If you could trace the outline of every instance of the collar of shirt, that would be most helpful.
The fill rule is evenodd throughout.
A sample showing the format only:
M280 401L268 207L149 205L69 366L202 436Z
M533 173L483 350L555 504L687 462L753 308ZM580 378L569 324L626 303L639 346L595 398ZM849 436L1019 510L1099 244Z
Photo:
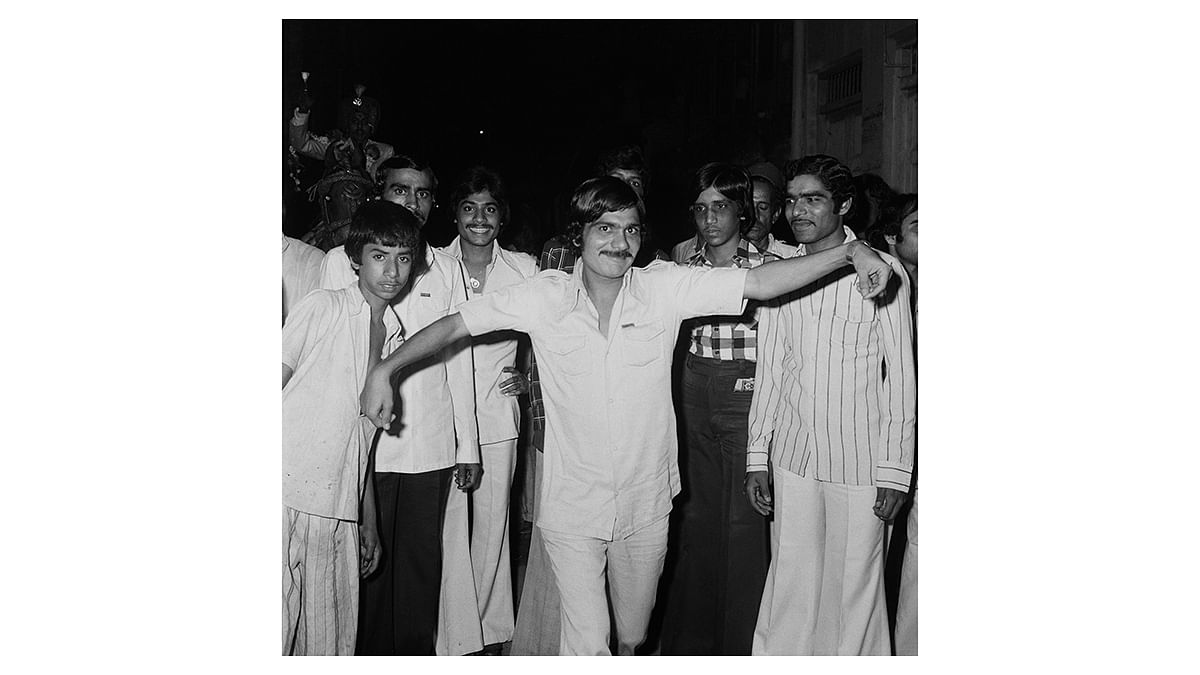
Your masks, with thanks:
M577 265L570 275L563 303L560 312L559 319L564 318L578 306L581 297L588 295L587 290L582 280L583 265ZM625 274L622 280L622 287L618 294L618 301L624 296L627 306L638 306L646 304L637 290L638 286L632 283L634 273L638 268L631 267ZM620 302L614 302L614 308L618 307ZM627 305L632 300L633 304Z
M285 253L289 245L289 243L288 239L286 235L281 235L283 239L282 242L282 251Z
M740 238L737 248L732 260L734 267L743 268L750 268L756 266L765 260L762 253L746 239ZM700 266L714 267L712 263L705 255L706 248L702 246L698 251L686 260L685 265L689 267Z
M346 287L349 300L349 312L351 316L358 316L365 309L369 315L370 307L357 282ZM386 332L385 343L391 341L398 335L403 333L403 325L392 304L388 304L383 314L383 320Z
M846 235L845 243L855 240L857 238L852 229L844 225L843 228ZM796 257L808 254L807 253L807 248L805 244L799 244L797 248Z
M492 259L487 266L489 273L495 266L497 261L501 261L511 268L513 267L502 253L502 249L498 241L493 241ZM463 260L463 254L461 246L461 236L456 236L452 242L442 250L448 254L456 258L461 261ZM514 267L514 271L518 271Z

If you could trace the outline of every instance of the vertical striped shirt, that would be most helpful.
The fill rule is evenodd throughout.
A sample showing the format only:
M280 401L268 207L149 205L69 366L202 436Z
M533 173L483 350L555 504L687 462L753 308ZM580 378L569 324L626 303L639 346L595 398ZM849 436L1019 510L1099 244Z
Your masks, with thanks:
M856 275L852 269L844 269L761 308L758 329L760 350L749 422L747 472L767 470L769 461L775 466L803 476L845 485L886 487L906 492L909 487L913 462L916 401L909 283L903 267L891 255L880 254L893 268L898 285L883 304L863 299L855 287ZM856 238L847 227L847 241Z
M689 353L706 358L725 360L756 360L756 335L758 303L748 303L746 310L739 317L704 317L686 322L690 333L689 344ZM770 261L781 259L775 254L761 252L743 238L739 243L731 262L733 267L749 269ZM702 246L683 263L686 267L713 267Z

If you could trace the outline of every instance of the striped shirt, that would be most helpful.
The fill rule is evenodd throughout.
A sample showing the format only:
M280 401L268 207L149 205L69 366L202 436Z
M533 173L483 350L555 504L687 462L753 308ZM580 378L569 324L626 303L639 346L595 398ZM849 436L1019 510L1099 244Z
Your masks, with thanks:
M754 361L756 356L757 303L748 303L746 311L739 317L705 317L687 322L690 334L689 353L700 357L730 361L737 359ZM780 258L774 254L761 252L743 238L739 242L736 252L732 259L732 266L745 269L749 269ZM690 267L713 267L712 262L705 257L703 247L681 264Z
M908 492L913 464L916 399L909 283L903 267L891 255L880 254L893 267L899 286L884 305L863 299L855 287L856 275L849 267L762 308L758 327L761 345L749 422L747 471L765 471L770 464L796 474L843 485L885 487ZM847 242L856 237L847 227ZM806 253L802 245L797 255Z

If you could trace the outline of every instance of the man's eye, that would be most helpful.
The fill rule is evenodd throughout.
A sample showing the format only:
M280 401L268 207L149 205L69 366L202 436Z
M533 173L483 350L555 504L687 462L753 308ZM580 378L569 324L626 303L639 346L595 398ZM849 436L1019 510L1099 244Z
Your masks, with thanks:
M400 256L398 260L402 263L406 264L411 262L411 257L409 256Z
M417 193L421 199L427 199L431 196L431 192L428 190L419 190Z
M640 235L642 231L641 226L631 226L626 229L627 233L634 235Z
M493 214L497 213L498 209L494 206L490 206L486 209L489 214Z

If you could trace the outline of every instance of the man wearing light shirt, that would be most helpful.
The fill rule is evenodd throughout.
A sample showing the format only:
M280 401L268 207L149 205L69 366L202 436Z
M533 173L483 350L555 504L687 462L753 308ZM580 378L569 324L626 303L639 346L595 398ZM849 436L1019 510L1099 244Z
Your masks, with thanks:
M442 612L469 604L474 615L474 590L461 600L463 588L471 585L469 565L450 554L447 566L462 565L449 585L443 565L443 521L448 533L458 524L465 538L466 498L459 496L449 505L452 475L457 479L459 489L469 491L479 484L480 470L472 352L463 342L408 370L400 385L401 415L377 440L375 472L380 539L385 551L379 573L362 581L357 655L425 655L472 652L482 647L477 616L446 617ZM393 304L408 336L457 309L468 297L465 275L458 260L430 247L409 291ZM405 156L395 156L381 167L381 198L408 207L424 225L433 209L436 180L429 165ZM349 261L342 246L329 250L322 264L322 288L337 289L351 283ZM454 592L459 600L447 603L446 594Z
M751 409L745 492L753 508L765 516L773 512L772 557L754 636L753 654L825 655L840 654L888 655L890 648L883 577L885 525L897 514L912 480L915 385L908 281L899 261L885 255L896 279L880 301L870 301L853 292L854 279L835 273L759 312L757 372ZM790 162L786 168L785 214L800 245L799 260L856 240L842 221L852 207L853 184L849 169L830 156L814 155Z
M472 495L471 540L470 550L483 643L493 650L513 638L514 608L509 528L509 500L516 465L520 415L517 397L529 389L527 380L516 369L517 340L491 336L473 342L476 402L483 475L481 483ZM499 175L483 166L469 169L452 191L450 202L459 235L441 251L463 262L472 298L523 282L537 273L537 262L527 254L502 249L495 240L510 216L507 192Z
M631 187L612 176L583 182L572 197L568 240L581 251L573 274L545 270L529 281L478 297L409 339L403 347L371 371L361 399L364 414L379 426L390 423L392 411L392 375L409 363L416 362L465 337L506 329L528 332L542 369L546 409L545 467L536 514L561 600L561 654L609 654L609 597L621 654L631 654L644 639L665 555L670 502L680 489L675 428L670 389L671 357L681 321L698 315L742 313L746 299L767 299L794 290L854 261L863 293L873 296L885 286L893 271L867 246L855 243L813 255L753 268L685 268L662 262L635 269L631 264L641 246L643 205Z

